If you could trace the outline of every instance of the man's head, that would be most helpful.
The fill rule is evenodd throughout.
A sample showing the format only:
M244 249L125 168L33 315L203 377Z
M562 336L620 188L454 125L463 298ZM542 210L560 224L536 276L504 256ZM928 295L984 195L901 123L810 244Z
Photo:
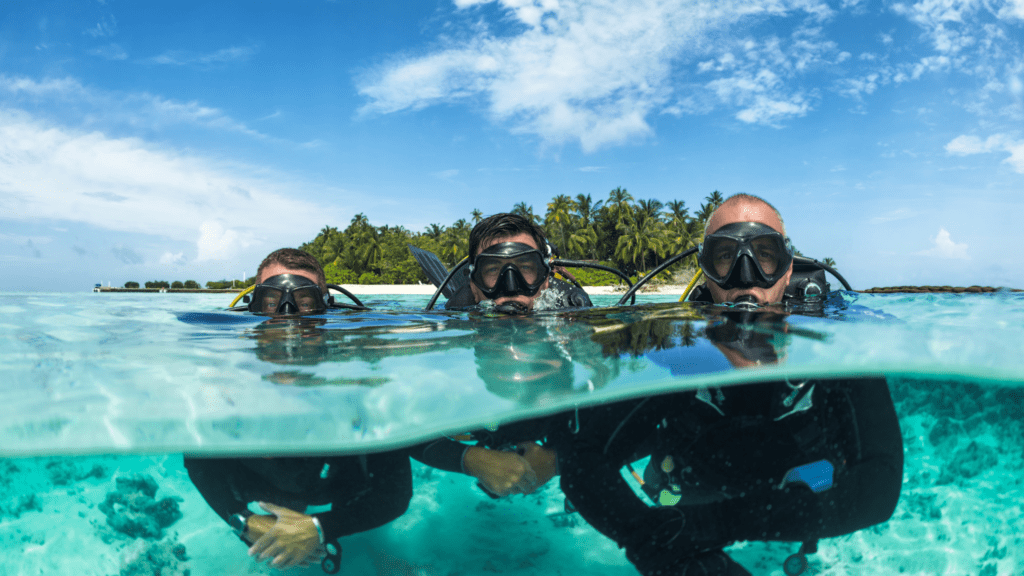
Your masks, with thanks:
M478 223L470 233L469 246L472 265L470 286L476 302L492 299L499 306L515 303L526 310L531 310L535 300L548 285L549 266L548 261L550 255L543 231L531 221L519 215L504 213L491 216Z
M716 303L748 301L753 300L760 305L780 302L792 276L792 255L781 216L773 206L763 199L748 194L736 194L728 199L712 213L705 230L705 239L700 259L702 268L709 279L707 285ZM715 250L716 240L720 249Z
M288 248L283 248L273 252L264 259L257 270L256 285L249 308L250 311L269 314L297 314L322 312L325 308L329 294L323 270L316 258L304 251Z

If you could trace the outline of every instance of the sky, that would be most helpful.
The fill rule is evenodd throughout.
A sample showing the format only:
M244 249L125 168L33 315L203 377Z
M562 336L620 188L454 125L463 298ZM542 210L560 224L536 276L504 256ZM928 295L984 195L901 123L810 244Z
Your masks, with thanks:
M694 212L711 192L758 194L779 208L794 244L807 256L833 259L854 288L914 284L1024 286L1020 217L1024 216L1024 0L933 0L886 2L863 0L593 0L427 0L383 2L12 1L0 3L0 291L83 291L98 283L227 279L251 276L267 252L312 240L323 226L345 227L360 212L376 225L399 225L414 231L528 203L541 215L553 196L587 194L600 201L622 186L636 199L681 200Z

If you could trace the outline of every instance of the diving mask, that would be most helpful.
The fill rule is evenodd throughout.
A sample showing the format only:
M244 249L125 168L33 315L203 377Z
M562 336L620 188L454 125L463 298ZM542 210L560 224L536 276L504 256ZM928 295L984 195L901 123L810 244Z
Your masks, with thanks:
M329 294L324 294L316 282L303 276L291 274L280 274L266 279L263 283L256 285L252 293L248 308L250 312L261 314L291 315L302 314L318 314L323 312L329 307L331 300Z
M470 268L470 277L473 282L488 299L517 295L534 296L550 274L550 262L538 249L523 243L506 242L491 246L476 256Z
M793 249L789 239L767 225L756 222L738 222L723 226L714 233L707 236L699 248L698 261L701 269L708 278L724 289L760 287L768 288L776 284L788 271L793 260Z

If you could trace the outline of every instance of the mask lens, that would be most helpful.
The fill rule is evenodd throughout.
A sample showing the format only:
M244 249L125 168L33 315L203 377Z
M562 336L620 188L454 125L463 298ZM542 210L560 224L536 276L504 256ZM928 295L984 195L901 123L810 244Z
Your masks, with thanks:
M781 252L777 241L771 238L765 237L755 238L751 243L751 247L764 274L769 276L774 275L779 268Z
M475 267L475 272L482 287L493 290L502 272L507 266L511 266L518 270L527 284L535 286L544 274L543 260L537 252L530 253L506 258L482 255L478 257Z
M321 308L323 303L320 300L320 290L313 288L300 288L293 291L292 295L300 314L309 313L317 311Z
M541 274L542 261L537 253L532 253L526 255L520 256L514 259L514 264L518 269L527 283L531 285L536 284Z
M261 313L270 314L276 313L278 306L282 300L284 295L283 291L270 288L262 288L260 298L258 302L258 308Z
M480 280L483 286L488 289L492 289L496 284L497 280L504 265L504 259L490 257L486 258L481 257L478 260L477 268Z
M731 266L736 257L738 244L735 240L729 239L717 239L709 244L708 248L711 260L710 264L718 278L723 278L728 275Z

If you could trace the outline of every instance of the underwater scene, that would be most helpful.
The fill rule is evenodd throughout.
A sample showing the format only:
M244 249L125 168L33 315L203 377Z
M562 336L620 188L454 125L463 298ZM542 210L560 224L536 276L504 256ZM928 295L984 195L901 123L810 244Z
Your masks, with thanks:
M224 295L0 293L0 429L0 575L56 574L196 576L279 572L247 554L249 544L233 530L227 502L243 502L253 514L283 514L290 501L271 503L255 497L254 478L273 476L280 493L345 494L293 502L324 510L322 530L333 544L287 573L425 576L630 575L719 547L751 574L1021 574L1024 560L1024 293L983 294L866 294L833 291L824 302L751 311L640 294L636 306L614 307L618 297L598 296L592 309L518 316L424 310L425 296L376 296L363 299L372 311L344 311L286 320L225 311ZM508 484L471 474L470 449L485 446L510 466L526 460L533 469ZM298 477L309 469L319 481L307 485Z

